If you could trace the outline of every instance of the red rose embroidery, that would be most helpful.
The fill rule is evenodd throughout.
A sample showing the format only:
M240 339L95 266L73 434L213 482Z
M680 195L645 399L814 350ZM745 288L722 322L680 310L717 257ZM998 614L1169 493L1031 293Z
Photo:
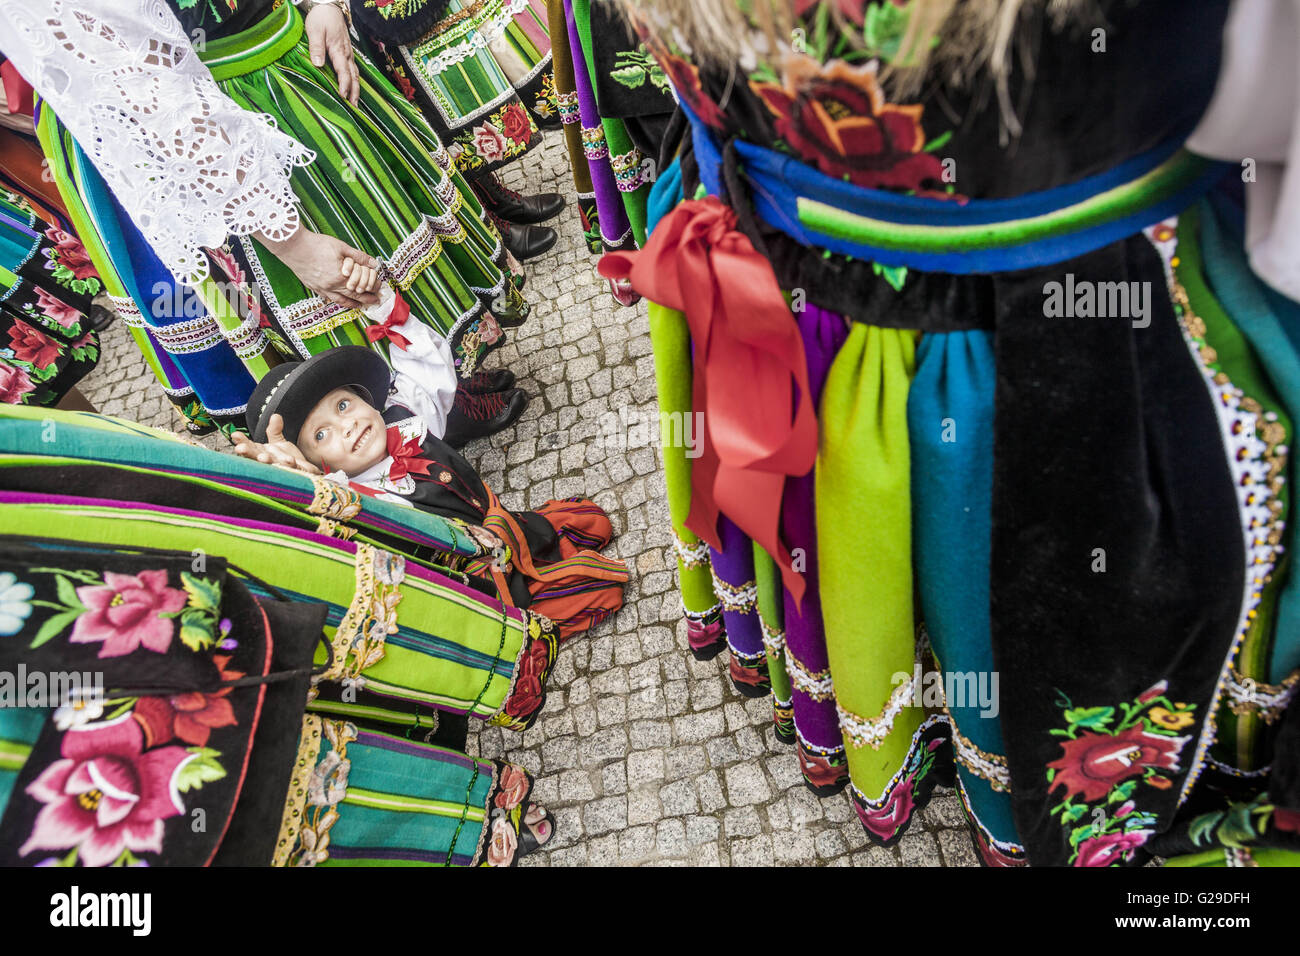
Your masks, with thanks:
M506 764L502 769L499 780L499 791L494 800L494 806L508 810L518 805L528 793L530 786L530 782L527 773L521 768L513 764Z
M827 757L807 752L803 746L798 746L797 751L801 770L807 782L818 789L837 786L847 777L847 766L843 764L833 764Z
M908 821L915 805L913 792L914 782L913 778L909 777L899 783L891 794L883 807L878 810L866 809L855 800L854 805L862 823L869 832L884 840L890 839Z
M800 54L786 58L783 86L771 82L754 85L773 115L776 131L796 154L828 175L868 188L909 190L935 198L960 198L927 185L941 183L943 168L938 157L923 151L925 136L921 121L923 106L888 103L877 80L875 63L855 67L839 60L823 68L814 58Z
M473 144L478 155L487 162L495 162L505 156L506 142L500 131L493 124L486 122L472 129Z
M24 397L35 390L35 386L25 370L12 366L0 360L0 402L8 404L21 404Z
M549 649L546 641L542 639L535 639L527 652L520 661L514 689L504 705L504 712L513 717L524 718L533 714L540 706L543 690L543 682L547 674L550 662Z
M1105 834L1085 840L1080 844L1073 866L1078 867L1106 867L1118 862L1131 860L1135 850L1144 844L1153 831L1147 830L1137 830L1120 833Z
M212 694L192 692L162 697L141 697L133 714L144 728L148 739L148 746L156 746L176 738L196 746L206 746L213 728L233 726L237 723L232 707L226 698L233 688L226 687ZM243 672L225 670L230 660L229 656L216 655L213 659L219 669L219 676L223 682L235 680L244 676Z
M45 368L57 361L60 351L58 344L39 330L15 318L14 323L8 331L14 353L17 360L29 363L36 368Z
M521 105L516 103L506 106L503 110L501 116L501 128L504 135L515 143L525 145L530 141L532 133L532 124L527 113Z
M769 676L765 667L751 667L743 664L733 654L730 658L729 665L729 674L733 682L752 687L760 687L769 685Z
M1075 739L1062 741L1062 756L1046 765L1056 770L1049 792L1064 786L1068 797L1079 795L1088 803L1104 797L1114 785L1128 778L1143 775L1148 768L1179 771L1178 756L1190 736L1176 737L1152 733L1139 724L1113 735L1088 732ZM1168 789L1171 781L1159 776L1152 776L1147 782L1161 789Z
M37 287L37 303L42 313L64 328L71 328L77 325L81 318L81 312L76 308L48 293L43 288Z
M59 262L69 269L77 279L95 277L97 273L82 244L76 237L56 228L49 228L45 233L47 238L55 244Z

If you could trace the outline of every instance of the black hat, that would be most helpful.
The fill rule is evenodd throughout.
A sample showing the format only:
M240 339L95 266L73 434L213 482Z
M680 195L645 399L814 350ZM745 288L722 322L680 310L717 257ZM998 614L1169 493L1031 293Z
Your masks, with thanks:
M283 417L285 438L296 444L304 422L317 403L332 390L343 387L355 389L373 406L381 411L388 394L391 373L385 360L377 353L363 346L342 346L325 351L306 361L276 366L258 383L249 399L246 416L250 437L258 443L267 441L267 426L272 415L279 414Z

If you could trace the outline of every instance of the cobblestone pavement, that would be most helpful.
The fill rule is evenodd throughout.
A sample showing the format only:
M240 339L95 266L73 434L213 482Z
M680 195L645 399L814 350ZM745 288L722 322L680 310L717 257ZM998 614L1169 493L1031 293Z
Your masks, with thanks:
M523 865L976 865L956 794L941 789L897 847L870 848L847 794L820 800L804 787L793 747L775 741L769 699L747 700L734 692L726 675L726 655L701 663L689 655L676 585L669 519L658 451L655 382L645 305L629 309L615 305L582 240L563 140L555 134L508 171L507 184L524 191L556 190L567 194L571 206L554 222L561 239L548 254L529 263L525 293L533 305L532 317L488 363L511 367L533 400L513 429L469 445L465 454L511 509L534 508L548 499L587 494L610 514L617 534L614 550L634 571L623 610L588 634L569 640L560 652L543 715L524 735L489 727L470 735L469 752L516 761L537 776L536 797L557 813L557 832L547 848L522 860ZM103 359L81 388L102 412L181 432L182 427L119 320L104 340ZM226 446L224 439L208 437L208 447Z

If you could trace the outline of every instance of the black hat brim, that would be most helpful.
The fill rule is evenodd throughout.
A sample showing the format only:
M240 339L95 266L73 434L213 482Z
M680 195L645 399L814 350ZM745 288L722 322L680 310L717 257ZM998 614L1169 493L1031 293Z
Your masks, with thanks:
M278 414L284 419L284 438L296 444L303 424L317 404L335 388L357 387L367 392L365 396L381 413L388 394L391 375L388 365L379 354L363 346L341 346L319 354L306 361L287 366L287 373L279 371L286 366L278 366L259 383L249 402L248 415L252 439L257 442L267 441L267 427L273 415Z

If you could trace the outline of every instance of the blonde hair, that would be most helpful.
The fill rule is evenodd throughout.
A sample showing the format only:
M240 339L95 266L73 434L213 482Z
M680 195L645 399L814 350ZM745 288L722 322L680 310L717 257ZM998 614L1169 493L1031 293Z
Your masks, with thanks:
M1095 0L911 0L907 26L893 62L882 69L881 78L894 96L904 99L917 95L927 78L940 78L959 86L967 85L982 71L993 77L1005 126L1013 133L1020 131L1008 90L1013 58L1018 57L1027 80L1034 75L1034 49L1027 36L1027 27L1045 15L1056 32L1075 22L1102 22ZM792 0L682 0L616 0L627 14L665 39L683 47L695 63L727 67L754 55L779 68L780 60L790 51L792 30L797 26ZM824 0L837 27L852 40L861 43L860 30L843 16L835 0Z

